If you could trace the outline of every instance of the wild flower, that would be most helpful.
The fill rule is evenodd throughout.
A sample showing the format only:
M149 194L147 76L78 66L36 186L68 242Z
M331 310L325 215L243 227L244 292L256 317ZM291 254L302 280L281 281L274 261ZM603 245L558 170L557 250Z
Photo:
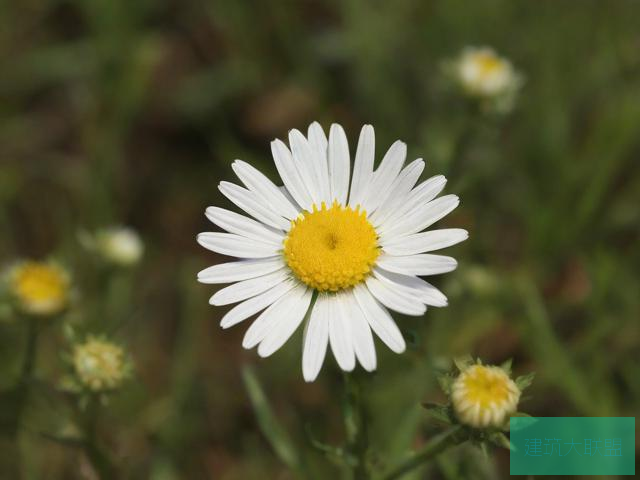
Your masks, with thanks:
M36 316L50 316L62 312L68 305L70 298L71 283L69 273L59 264L53 262L35 261L29 260L15 264L9 271L6 277L9 295L18 309L24 313Z
M399 140L390 147L374 171L375 139L373 126L365 125L361 130L352 171L348 142L343 128L336 124L331 126L328 139L319 123L311 123L306 136L296 129L289 132L290 149L279 139L271 143L272 156L285 187L279 187L248 163L237 159L231 167L246 187L222 181L218 189L231 201L253 218L217 207L209 207L205 213L212 222L228 232L210 232L198 234L198 243L212 251L242 259L209 267L198 274L199 281L205 283L233 283L214 294L210 301L213 306L241 302L224 315L220 325L226 329L262 311L246 332L243 342L245 348L258 347L258 355L267 357L279 349L303 322L304 326L302 369L305 380L313 381L320 371L329 344L340 367L347 372L353 370L357 361L369 372L377 367L372 330L393 352L404 352L406 342L388 310L408 315L423 316L428 306L444 307L448 301L441 291L420 277L448 272L456 268L457 262L451 257L427 253L459 243L469 237L465 230L454 228L424 231L458 206L460 200L454 194L437 198L447 180L440 174L415 186L426 165L420 158L405 166L407 146Z

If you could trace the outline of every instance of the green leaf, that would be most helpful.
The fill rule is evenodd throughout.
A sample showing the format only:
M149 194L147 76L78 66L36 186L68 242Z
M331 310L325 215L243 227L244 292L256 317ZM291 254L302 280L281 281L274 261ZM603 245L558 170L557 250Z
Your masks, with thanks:
M469 355L465 355L463 356L454 358L453 361L455 365L460 372L462 372L475 363L474 359Z
M426 410L429 415L436 420L446 424L452 424L454 421L451 410L449 406L429 402L425 402L421 404Z
M455 379L450 375L446 373L436 373L436 378L443 392L448 396L450 395L451 391L451 387Z
M493 444L499 447L504 448L510 450L511 448L510 440L507 437L507 436L500 432L495 432L487 436L488 440Z
M312 446L316 449L321 452L333 463L340 466L351 465L357 463L357 459L353 458L343 447L324 443L316 438L313 434L308 424L305 429L308 438Z
M512 358L510 358L504 362L500 365L500 368L504 370L507 374L507 375L511 375L512 367Z
M245 367L242 372L243 381L256 416L260 429L271 445L279 459L293 470L301 471L301 464L299 454L288 434L280 424L275 416L259 382L253 371L250 367Z
M514 381L520 390L521 391L523 391L531 385L535 376L535 372L532 372L526 375L520 376Z
M527 427L532 424L538 421L537 420L537 419L525 413L521 412L517 412L513 414L512 413L511 417L528 417L530 420L526 422L519 422L521 426L514 428L511 422L510 421L508 422L509 430L510 431L517 431Z

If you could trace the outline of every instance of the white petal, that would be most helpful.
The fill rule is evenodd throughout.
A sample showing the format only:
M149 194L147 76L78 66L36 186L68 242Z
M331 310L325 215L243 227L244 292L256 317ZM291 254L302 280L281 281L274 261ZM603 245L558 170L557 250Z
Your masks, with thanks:
M369 277L366 282L366 286L374 297L387 307L395 311L408 315L418 316L423 314L427 311L425 305L415 298L405 294L399 289L386 285L374 277Z
M457 267L457 263L455 259L451 257L431 254L421 254L405 256L394 256L383 254L376 261L377 265L382 268L389 271L406 275L419 275L423 276L440 274L452 271Z
M404 275L384 270L378 267L374 267L374 275L378 280L396 289L401 290L408 296L416 298L427 305L439 307L447 306L447 298L442 292L435 287L419 277Z
M365 286L361 284L354 287L353 293L365 317L372 329L381 340L384 343L393 351L397 353L401 353L405 350L406 346L404 339L399 329L389 313L371 294Z
M374 342L370 327L361 308L352 292L347 292L344 297L349 309L351 313L350 322L351 332L354 350L358 360L365 370L370 372L376 369L376 355Z
M257 221L237 213L217 207L208 207L206 210L206 215L209 220L226 231L250 238L281 245L284 239L284 233L281 231L260 223Z
M204 232L197 235L197 242L206 249L222 254L243 258L263 258L277 255L280 250L282 250L282 245L276 245L272 243L267 243L238 235L230 233L214 232Z
M382 224L397 208L405 203L411 190L415 185L424 169L426 163L421 159L417 159L404 168L393 183L386 198L381 203L378 209L369 216L370 222L375 226Z
M261 204L255 193L237 185L227 182L221 182L218 188L229 200L258 220L277 229L287 231L290 227L290 222L278 214L274 212L267 206Z
M382 244L390 241L395 237L407 235L421 231L441 219L453 210L459 205L459 198L455 195L445 195L426 204L407 214L404 220L400 221L392 227L382 226L379 230L380 240Z
M329 304L329 339L332 351L340 368L345 371L352 371L355 367L355 353L351 337L350 320L350 316L345 306L342 298L342 294L335 294L328 297L330 299Z
M317 148L320 151L326 153L328 142L326 136L322 127L318 122L312 122L308 128L308 139L313 148Z
M281 256L262 259L250 259L220 264L209 267L199 272L197 276L199 282L207 284L228 283L245 280L265 275L283 268L285 264Z
M433 251L448 247L464 241L468 238L468 233L466 230L453 228L428 231L409 235L391 239L382 244L384 252L391 255L402 256Z
M443 175L438 175L423 182L410 192L408 196L404 199L403 203L398 204L391 214L386 216L384 220L373 225L376 227L390 229L396 224L404 220L407 214L414 211L419 207L427 203L437 196L444 188L446 184L446 179Z
M327 153L327 149L328 141L322 128L318 122L313 122L308 129L308 140L314 153L317 171L319 176L319 184L322 201L327 205L331 205L331 194L329 180Z
M297 283L294 281L285 281L266 291L237 305L228 312L222 319L220 324L223 330L239 323L266 308L279 299L293 288Z
M372 125L364 125L361 131L355 157L353 175L349 197L349 205L354 208L363 201L363 193L372 177L373 171L375 152L375 134Z
M277 139L271 142L271 147L272 153L276 167L287 189L295 200L303 209L310 210L313 202L306 187L291 153L284 143L281 140Z
M310 382L314 381L319 373L325 358L328 343L329 331L329 313L327 296L323 294L319 294L315 304L312 308L310 319L305 329L304 335L302 365L304 381Z
M298 298L296 302L290 306L283 317L279 319L276 325L269 331L261 342L258 348L258 354L263 358L271 355L276 351L288 340L298 327L303 320L308 311L312 296L313 290L307 288L302 297Z
M294 206L299 212L302 212L303 208L299 205L297 203L285 186L280 186L278 187L281 192Z
M289 277L289 273L287 269L283 268L272 273L262 276L235 283L224 288L215 293L210 299L209 303L216 306L220 306L238 302L245 300L272 288L282 282Z
M261 198L265 205L269 205L282 216L291 220L297 218L298 211L284 196L277 186L262 173L258 170L246 162L237 159L232 165L233 170L244 184Z
M330 129L328 149L329 178L331 189L331 195L332 201L337 200L339 204L346 205L349 185L350 169L350 160L348 142L343 128L337 124L333 124Z
M303 298L307 290L306 286L298 283L296 286L273 303L262 313L258 317L249 328L244 336L242 344L245 349L251 349L257 345L277 326L280 321L296 309L296 306L300 305Z
M320 166L316 160L316 156L304 135L298 129L294 129L289 132L289 141L293 158L299 168L299 172L313 203L320 207L323 200L321 193Z
M405 161L407 148L405 143L397 140L389 149L385 155L379 167L373 175L373 178L367 187L362 204L363 209L369 214L373 213L379 206L383 198L387 196L390 188L400 171Z

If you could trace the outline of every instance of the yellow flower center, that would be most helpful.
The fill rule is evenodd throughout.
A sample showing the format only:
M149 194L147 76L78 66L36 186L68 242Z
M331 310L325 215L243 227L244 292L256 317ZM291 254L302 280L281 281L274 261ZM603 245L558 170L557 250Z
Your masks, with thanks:
M328 210L324 203L319 211L314 204L312 212L305 212L292 222L292 227L284 241L284 257L291 270L302 282L319 291L336 291L351 287L363 281L370 272L380 252L377 242L376 231L366 218L366 212L341 206L336 201Z
M462 380L463 384L466 389L466 398L469 402L480 405L483 409L488 407L492 404L502 404L511 398L514 393L513 382L504 371L498 368L475 365L464 372Z
M451 393L452 402L457 416L462 423L478 428L493 427L503 427L509 415L516 412L521 392L515 383L504 370L496 366L487 366L476 364L464 370L455 381L452 386Z
M12 289L14 294L25 310L31 313L42 314L53 314L63 309L66 305L68 296L69 282L67 275L62 269L53 265L35 262L27 262L15 268L11 278Z
M124 351L117 345L107 342L95 339L90 339L86 343L75 346L74 357L74 367L78 376L82 383L92 390L96 391L115 388L126 377L125 358Z
M474 59L478 67L480 75L484 77L489 76L503 68L503 61L498 57L494 55L487 53L477 53Z

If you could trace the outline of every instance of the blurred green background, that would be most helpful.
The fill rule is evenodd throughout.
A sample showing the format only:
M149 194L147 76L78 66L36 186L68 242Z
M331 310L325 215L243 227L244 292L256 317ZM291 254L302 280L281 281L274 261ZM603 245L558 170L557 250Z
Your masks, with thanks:
M327 129L333 121L344 125L353 149L362 123L375 126L378 158L395 139L407 141L410 159L422 157L428 162L424 177L442 173L450 179L446 192L459 194L463 204L441 224L469 229L470 240L445 252L458 258L460 269L434 281L449 297L449 308L429 310L424 318L396 317L411 346L399 357L378 343L378 372L363 376L374 464L382 468L439 430L420 407L421 400L441 401L433 368L446 368L452 355L471 353L495 364L513 356L515 373L538 372L521 409L535 416L632 415L639 410L640 269L640 5L634 1L362 1L254 2L220 1L25 0L0 2L0 261L7 265L18 258L55 258L72 271L77 298L66 318L52 323L40 341L34 382L15 437L7 430L0 441L0 478L92 479L96 473L80 450L55 438L74 428L71 401L55 388L64 370L60 355L68 348L61 325L72 321L86 331L108 332L133 352L136 375L100 413L97 427L100 440L117 465L117 479L298 479L280 459L291 447L310 478L329 479L343 473L309 445L309 436L331 444L343 439L341 374L330 355L317 382L305 385L301 373L301 331L268 361L240 347L246 323L224 332L217 325L226 309L207 305L214 288L196 283L196 272L224 259L196 246L195 234L212 229L203 216L206 205L232 206L216 189L219 180L236 181L229 164L236 158L247 160L276 178L268 142L317 119ZM489 45L511 60L526 79L512 113L503 116L479 114L450 86L441 65L468 45ZM147 250L140 267L103 276L92 255L79 247L78 232L115 224L131 225L141 233ZM487 459L475 448L463 445L407 478L502 478L508 476L508 455L500 450ZM246 364L252 367L289 439L277 455L259 427L240 374ZM0 390L9 389L16 381L24 343L25 325L5 314L0 325ZM14 405L3 399L3 416L12 416Z

